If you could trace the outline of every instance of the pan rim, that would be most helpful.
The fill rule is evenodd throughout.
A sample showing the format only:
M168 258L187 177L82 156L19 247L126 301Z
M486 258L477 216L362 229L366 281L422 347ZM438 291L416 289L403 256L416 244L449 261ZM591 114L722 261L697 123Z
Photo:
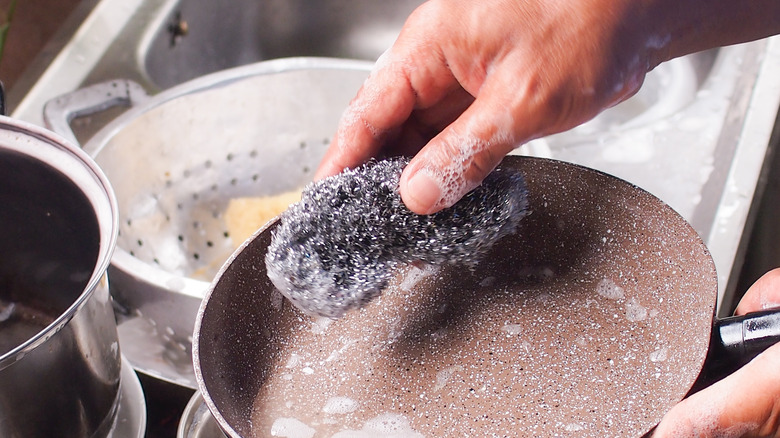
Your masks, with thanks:
M711 327L716 318L717 287L718 279L715 264L711 254L704 241L688 221L673 208L659 198L648 191L637 185L603 171L578 164L552 158L523 156L506 156L505 160L516 160L543 161L552 164L575 169L579 172L593 173L630 188L648 199L652 200L667 210L684 229L692 240L691 247L701 248L705 251L703 255L706 266L709 270L713 284L710 306L712 310L707 316ZM269 229L275 227L279 221L279 217L270 221L242 244L230 257L221 268L210 285L198 311L193 339L193 360L198 388L206 404L221 428L233 438L241 438L222 413L216 402L212 397L208 389L201 365L200 333L205 315L211 298L221 279L245 248L251 245L253 241ZM697 361L699 365L698 374L703 367L706 351L704 351L701 360ZM642 433L648 434L656 426L655 425ZM691 381L691 386L696 382Z

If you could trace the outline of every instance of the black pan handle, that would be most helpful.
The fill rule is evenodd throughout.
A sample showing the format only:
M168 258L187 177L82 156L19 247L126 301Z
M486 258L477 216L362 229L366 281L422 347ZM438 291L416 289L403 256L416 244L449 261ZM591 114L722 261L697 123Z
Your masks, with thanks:
M709 348L702 371L686 397L707 387L731 374L747 363L769 347L780 341L780 309L752 312L745 315L722 318L714 322ZM651 438L655 428L646 433L642 438Z
M704 388L732 373L774 344L780 342L780 309L752 312L745 315L723 318L716 321L712 333L709 349L703 370L691 392L692 393Z
M719 341L717 345L721 355L740 367L771 346L780 341L780 311L776 310L763 311L750 313L746 315L726 318L717 321L714 336L718 337Z

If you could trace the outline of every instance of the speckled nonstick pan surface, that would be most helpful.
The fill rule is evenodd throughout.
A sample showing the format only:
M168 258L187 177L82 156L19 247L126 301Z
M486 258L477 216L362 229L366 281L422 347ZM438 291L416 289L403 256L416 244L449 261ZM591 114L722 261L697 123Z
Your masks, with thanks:
M360 436L346 431L377 437L389 430L406 432L406 436L546 436L639 437L651 430L665 413L688 393L702 368L709 344L717 292L715 269L707 248L692 228L673 210L648 193L612 176L571 164L541 158L507 157L502 165L520 168L528 184L530 212L516 234L503 240L477 268L409 266L381 296L364 309L334 321L313 319L300 313L275 290L265 274L264 256L275 222L247 242L222 268L199 312L194 341L194 361L201 392L221 427L231 436Z

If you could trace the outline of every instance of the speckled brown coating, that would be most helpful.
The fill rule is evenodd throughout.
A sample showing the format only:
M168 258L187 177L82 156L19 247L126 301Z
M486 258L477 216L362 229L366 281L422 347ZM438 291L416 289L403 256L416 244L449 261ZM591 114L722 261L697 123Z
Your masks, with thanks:
M293 425L318 430L316 436L382 436L376 427L394 426L412 436L514 437L518 436L639 437L648 432L670 408L686 395L699 373L706 355L717 293L714 263L698 235L678 214L649 193L602 173L551 160L509 157L503 163L520 171L526 181L530 213L521 221L516 233L501 240L474 270L452 267L435 268L414 266L398 270L382 295L361 309L334 321L310 318L282 299L267 278L261 253L269 243L272 224L231 261L202 306L195 358L202 391L216 418L232 437L268 437L274 428Z

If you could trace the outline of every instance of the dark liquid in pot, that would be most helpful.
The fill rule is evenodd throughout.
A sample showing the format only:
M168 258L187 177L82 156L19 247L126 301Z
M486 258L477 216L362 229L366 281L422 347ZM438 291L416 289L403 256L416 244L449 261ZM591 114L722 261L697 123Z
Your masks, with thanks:
M99 228L93 207L83 191L72 181L59 171L23 154L4 150L0 155L0 247L0 356L4 355L42 331L76 302L85 289L95 267L100 241Z
M44 329L56 319L57 313L50 310L45 310L28 305L24 303L16 302L8 302L0 300L0 355L7 353L28 340Z

